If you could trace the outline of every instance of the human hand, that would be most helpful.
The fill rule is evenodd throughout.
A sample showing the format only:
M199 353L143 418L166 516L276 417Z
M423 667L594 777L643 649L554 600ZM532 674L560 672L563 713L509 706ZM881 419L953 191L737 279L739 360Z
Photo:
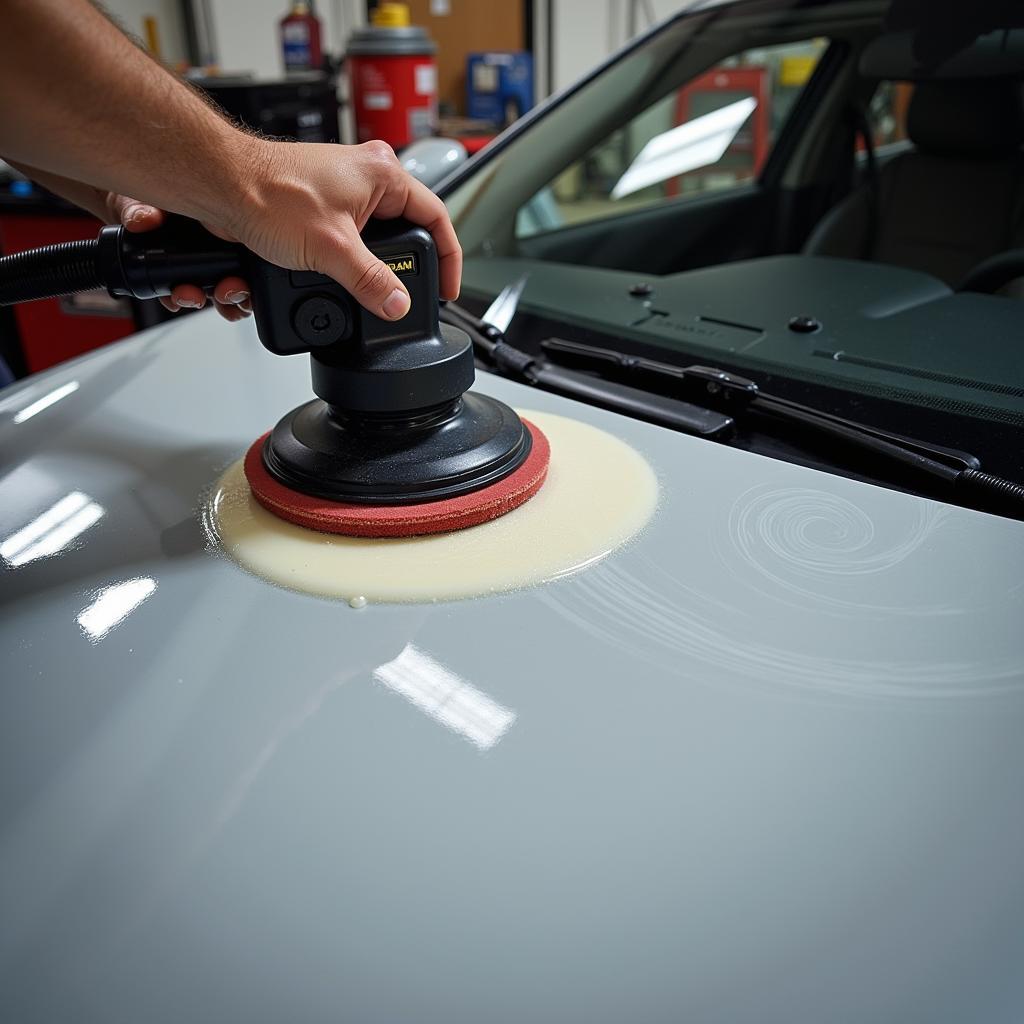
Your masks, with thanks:
M129 232L146 232L159 227L164 221L165 213L153 206L122 195L107 193L104 200L109 219L119 221ZM219 281L212 294L213 302L221 316L232 322L243 319L251 314L252 310L248 285L241 277L232 276ZM201 287L186 284L176 286L170 295L159 300L169 311L176 312L182 309L202 309L207 301L207 296ZM235 241L221 232L217 232L230 241Z
M400 319L409 310L409 294L396 275L365 247L359 234L371 216L385 219L401 216L429 230L438 252L441 298L454 299L458 297L463 255L445 206L435 194L404 171L391 148L381 141L354 145L271 142L247 136L239 157L247 168L239 194L231 196L221 215L203 217L204 226L226 238L239 241L268 261L289 269L318 271L336 280L373 314L389 320Z

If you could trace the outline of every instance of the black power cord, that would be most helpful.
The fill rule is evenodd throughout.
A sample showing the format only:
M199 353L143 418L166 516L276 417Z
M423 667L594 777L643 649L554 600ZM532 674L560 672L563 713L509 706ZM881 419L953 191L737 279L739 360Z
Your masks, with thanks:
M0 307L34 299L49 298L95 289L104 285L98 261L98 240L64 242L0 258Z
M209 290L222 278L242 272L244 248L239 245L223 241L205 230L197 222L178 217L170 217L164 225L152 232L132 233L119 226L104 226L96 239L60 243L0 258L0 306L70 294L103 287L115 296L145 299L169 295L177 284L196 283Z

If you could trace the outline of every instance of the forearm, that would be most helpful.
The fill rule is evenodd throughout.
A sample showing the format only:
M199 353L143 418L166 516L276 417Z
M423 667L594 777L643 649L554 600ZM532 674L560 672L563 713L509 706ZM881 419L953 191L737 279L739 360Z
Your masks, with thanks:
M230 125L193 90L145 54L85 0L0 0L0 91L6 99L0 107L0 152L8 159L101 189L127 194L164 209L205 220L225 221L224 196L243 198L253 161L260 160L260 144Z
M128 230L145 230L169 211L192 217L278 266L327 274L346 287L367 310L386 319L399 319L409 310L409 294L395 273L367 248L360 234L370 217L405 217L426 228L436 240L441 297L455 299L459 290L461 250L442 200L403 170L392 149L380 141L352 147L323 144L294 145L261 140L235 128L186 85L146 55L85 0L0 0L0 152L5 158L60 177L56 190L95 210L88 193L74 186L75 181L114 194L106 203L121 204L120 215ZM131 209L131 204L149 206L148 211Z

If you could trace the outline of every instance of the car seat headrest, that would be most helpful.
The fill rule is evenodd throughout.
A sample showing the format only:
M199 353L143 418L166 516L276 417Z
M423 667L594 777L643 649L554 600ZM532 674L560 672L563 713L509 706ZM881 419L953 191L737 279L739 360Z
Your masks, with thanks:
M1024 142L1024 104L1020 85L1014 81L986 79L982 80L937 81L919 82L915 87L907 115L907 133L919 150L939 155L981 158L1013 155Z

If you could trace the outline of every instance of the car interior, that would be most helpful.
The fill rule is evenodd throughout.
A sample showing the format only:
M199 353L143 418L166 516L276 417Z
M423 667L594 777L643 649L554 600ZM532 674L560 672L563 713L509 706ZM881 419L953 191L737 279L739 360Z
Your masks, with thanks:
M868 36L864 17L839 24L831 11L821 24L808 16L800 35L828 39L828 46L796 104L776 134L773 148L757 180L693 196L659 196L659 203L621 212L611 203L603 217L510 239L494 226L487 239L487 252L661 274L755 256L794 251L872 261L922 270L956 288L983 261L1024 244L1024 29L1006 33L1004 54L1013 73L990 78L985 45L951 67L930 68L926 79L908 46L894 45L892 34ZM865 150L864 116L880 88L896 84L909 90L903 140L873 152ZM792 41L792 23L763 27L761 47L780 46ZM856 5L875 14L875 33L885 28L879 4ZM563 166L578 156L578 145L559 150ZM808 147L799 137L802 132L815 132L824 142ZM716 57L729 44L700 46ZM693 78L685 52L677 62ZM1018 286L1002 293L1024 295ZM611 134L601 118L601 135ZM472 230L466 249L473 251Z
M908 108L907 129L912 149L893 157L824 216L803 246L804 253L875 261L926 271L956 288L978 265L1001 252L1024 245L1024 108L1020 85L1013 80L969 80L925 81L917 84Z

